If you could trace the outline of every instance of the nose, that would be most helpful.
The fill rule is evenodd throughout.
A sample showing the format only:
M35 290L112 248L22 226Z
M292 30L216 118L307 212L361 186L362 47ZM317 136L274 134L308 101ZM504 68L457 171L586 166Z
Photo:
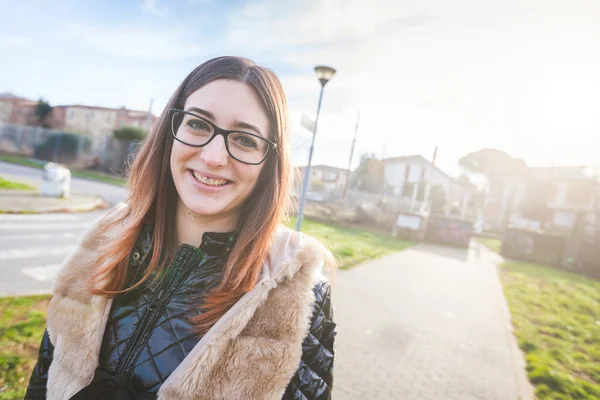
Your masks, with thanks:
M222 135L218 135L209 143L201 149L201 157L204 163L209 167L219 167L227 164L228 160L228 154L225 143L225 139Z

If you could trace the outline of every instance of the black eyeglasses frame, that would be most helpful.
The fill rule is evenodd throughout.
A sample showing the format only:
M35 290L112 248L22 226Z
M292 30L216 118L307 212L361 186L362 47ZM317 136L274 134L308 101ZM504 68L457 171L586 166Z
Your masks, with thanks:
M183 144L193 147L201 148L207 145L218 135L223 135L226 149L230 157L242 163L252 165L259 165L264 162L271 150L277 147L276 143L259 135L245 131L235 130L227 130L219 127L207 119L194 113L175 108L170 108L168 112L173 113L170 119L171 132L174 139ZM213 128L214 132L207 142L201 145L187 143L176 136L176 130L174 124L175 113L187 114L199 119L208 124ZM241 133L249 135L267 143L267 150L266 150L263 158L258 163L252 163L240 160L232 154L229 148L228 136L233 133Z

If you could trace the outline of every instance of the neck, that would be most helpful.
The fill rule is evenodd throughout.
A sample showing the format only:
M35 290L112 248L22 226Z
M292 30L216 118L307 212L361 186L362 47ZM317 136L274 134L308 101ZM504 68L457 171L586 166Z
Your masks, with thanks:
M204 232L229 232L235 230L237 219L237 214L214 215L199 215L190 210L179 200L176 209L176 228L177 246L185 243L198 247L201 243Z

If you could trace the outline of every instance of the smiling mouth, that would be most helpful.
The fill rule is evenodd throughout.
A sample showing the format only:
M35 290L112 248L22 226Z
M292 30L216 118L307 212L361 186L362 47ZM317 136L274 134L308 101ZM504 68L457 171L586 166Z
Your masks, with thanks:
M192 175L197 181L206 185L217 187L220 187L232 182L227 180L207 177L195 171L192 171Z

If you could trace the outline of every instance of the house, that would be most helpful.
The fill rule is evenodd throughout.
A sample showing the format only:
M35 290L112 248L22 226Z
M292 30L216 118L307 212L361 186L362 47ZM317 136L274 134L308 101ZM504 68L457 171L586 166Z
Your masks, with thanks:
M52 107L52 112L45 121L45 125L54 130L79 133L90 137L92 145L90 149L94 152L104 152L114 130L124 126L132 126L148 128L148 113L144 111L131 110L124 108L115 108L79 105L58 105ZM7 122L14 125L27 126L40 126L36 111L38 102L7 93L0 95L0 122ZM158 119L152 115L150 123L154 123Z
M407 156L389 158L380 161L383 178L383 186L385 194L394 198L400 208L412 212L419 210L433 209L437 212L441 212L450 199L454 179L421 155L411 155Z
M568 232L575 222L579 213L584 212L598 212L600 208L600 169L588 166L568 166L566 167L527 167L522 173L511 176L500 177L490 180L489 190L484 205L484 219L492 230L502 230L507 224L534 229L545 229L563 233Z
M347 170L345 169L324 165L315 165L310 167L310 176L308 182L307 192L316 193L327 194L329 198L341 197L347 181ZM306 167L297 167L295 175L295 183L294 185L296 193L300 193L303 184ZM321 198L323 196L317 196Z
M46 122L51 129L82 133L95 137L111 135L113 130L125 126L147 127L148 121L148 113L144 111L131 110L124 108L115 108L79 105L58 105L52 107L52 113ZM10 93L0 94L0 122L6 122L17 125L39 126L39 122L35 113L38 101L31 100L16 96ZM157 118L152 115L150 123L154 123Z
M409 198L413 196L413 188L425 181L429 182L431 186L441 186L449 197L452 183L455 179L448 175L421 155L411 155L409 156L397 157L385 159L380 162L383 164L383 178L387 193L402 197Z
M19 125L38 125L38 120L35 114L35 109L38 102L24 98L16 96L11 93L0 93L0 122L6 122Z

